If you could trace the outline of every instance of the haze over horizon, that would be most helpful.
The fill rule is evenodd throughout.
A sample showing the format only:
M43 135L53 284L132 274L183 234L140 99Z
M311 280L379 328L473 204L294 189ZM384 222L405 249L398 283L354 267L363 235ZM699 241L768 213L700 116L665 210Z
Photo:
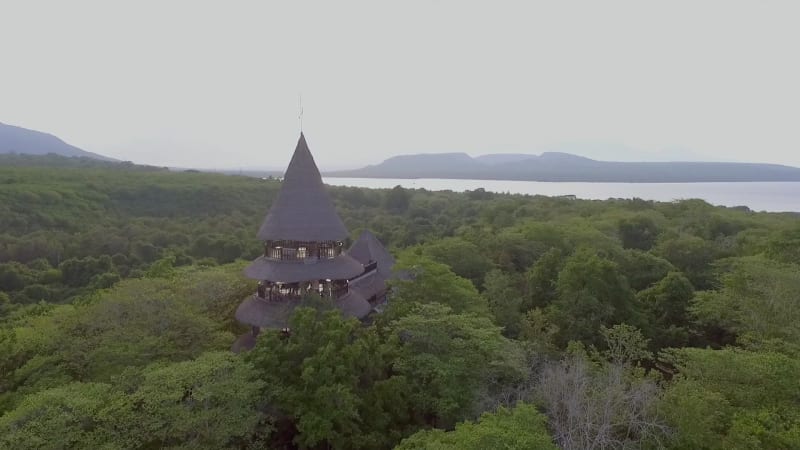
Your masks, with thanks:
M793 57L800 33L794 22L800 9L794 2L673 2L655 5L632 1L539 4L496 2L474 5L448 1L387 3L365 2L219 3L187 1L112 4L100 1L49 2L5 1L0 16L0 48L4 57L0 77L0 122L51 133L85 150L144 164L205 168L285 168L298 135L298 94L303 93L303 128L321 170L361 167L402 153L465 152L471 155L564 151L602 160L696 160L776 163L800 167L800 133L796 132L800 89L800 63Z

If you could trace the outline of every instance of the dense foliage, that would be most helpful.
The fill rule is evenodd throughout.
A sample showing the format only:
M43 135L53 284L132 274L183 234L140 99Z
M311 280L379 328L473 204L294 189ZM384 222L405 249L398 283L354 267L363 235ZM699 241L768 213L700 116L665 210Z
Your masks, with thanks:
M743 208L719 208L697 200L663 203L635 200L593 201L490 193L479 190L463 193L397 189L330 188L340 214L354 236L368 227L398 256L398 267L412 278L394 281L389 307L366 323L343 319L335 309L312 299L292 317L291 335L263 331L254 350L238 356L227 351L237 335L246 330L233 319L235 307L255 286L240 274L245 262L262 252L254 233L280 186L279 181L59 158L0 156L0 448L306 448L310 449L463 448L800 448L800 219L796 215L755 213Z

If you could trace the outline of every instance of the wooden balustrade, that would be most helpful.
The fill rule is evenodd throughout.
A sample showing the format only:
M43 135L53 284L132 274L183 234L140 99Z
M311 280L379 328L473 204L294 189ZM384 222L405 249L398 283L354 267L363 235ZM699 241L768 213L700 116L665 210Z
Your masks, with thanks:
M303 296L316 293L322 297L333 298L337 298L347 294L349 287L347 281L339 280L335 280L330 282L325 281L321 281L316 289L313 288L311 283L297 283L287 284L267 283L260 283L257 289L256 296L265 300L271 301L292 300L300 300Z
M265 244L264 256L271 259L278 260L297 260L320 259L328 259L333 258L341 254L344 249L344 243L340 241L306 242L296 241L267 241Z

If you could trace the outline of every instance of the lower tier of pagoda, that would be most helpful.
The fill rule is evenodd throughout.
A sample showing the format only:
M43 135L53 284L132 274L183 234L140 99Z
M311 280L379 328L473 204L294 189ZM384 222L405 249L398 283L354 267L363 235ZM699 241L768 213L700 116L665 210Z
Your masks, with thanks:
M238 307L235 316L238 321L251 326L260 328L281 329L289 326L289 320L294 309L304 304L304 299L308 295L314 295L313 291L304 295L297 296L291 293L285 295L268 298L257 293L245 299ZM337 296L326 295L326 293L319 295L325 300L330 301L332 306L341 311L343 316L361 319L370 313L372 306L359 292L351 290L344 290L341 295Z

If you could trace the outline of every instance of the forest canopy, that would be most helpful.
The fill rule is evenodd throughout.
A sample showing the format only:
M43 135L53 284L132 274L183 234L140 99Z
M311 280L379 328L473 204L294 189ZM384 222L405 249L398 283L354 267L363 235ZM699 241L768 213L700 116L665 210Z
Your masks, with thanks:
M289 336L263 331L254 350L236 356L228 349L245 328L233 319L236 305L256 288L241 272L245 264L264 250L254 234L280 187L280 180L160 169L133 165L9 155L0 157L0 448L301 448L306 449L585 448L800 448L800 216L712 206L698 199L663 203L638 199L595 201L493 193L329 187L339 213L354 238L368 228L398 257L397 268L410 276L393 281L386 310L361 323L315 301L295 310Z

